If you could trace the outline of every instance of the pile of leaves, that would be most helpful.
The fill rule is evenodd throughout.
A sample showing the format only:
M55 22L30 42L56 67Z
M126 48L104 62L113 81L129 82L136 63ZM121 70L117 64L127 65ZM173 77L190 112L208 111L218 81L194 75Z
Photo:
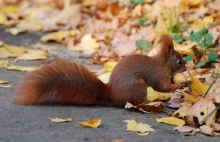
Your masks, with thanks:
M134 106L128 103L125 108L130 108L137 109L143 112L163 112L165 108L172 108L177 109L172 113L168 113L173 117L163 118L158 118L157 121L179 126L175 129L181 132L188 132L192 135L199 131L207 135L215 136L220 134L220 88L220 66L219 62L220 46L220 13L219 9L220 5L220 0L139 0L30 0L5 0L0 2L0 24L4 25L5 31L15 35L26 32L33 32L37 31L50 32L41 37L42 42L54 41L63 45L71 52L79 52L83 54L91 55L93 64L104 64L104 69L97 73L100 79L107 83L112 70L119 60L123 57L130 54L147 54L152 48L156 37L161 34L170 34L174 41L175 50L181 53L187 63L188 70L186 74L189 86L174 93L159 93L148 87L148 94L147 99L151 103ZM44 46L39 46L19 47L0 42L0 58L16 58L15 61L20 60L47 60L47 54L51 49ZM14 66L7 60L0 60L0 67L24 71L32 71L36 68ZM126 120L127 123L132 123L132 130L139 133L139 123L130 120ZM0 87L10 87L5 80L0 80ZM146 130L140 135L147 135Z

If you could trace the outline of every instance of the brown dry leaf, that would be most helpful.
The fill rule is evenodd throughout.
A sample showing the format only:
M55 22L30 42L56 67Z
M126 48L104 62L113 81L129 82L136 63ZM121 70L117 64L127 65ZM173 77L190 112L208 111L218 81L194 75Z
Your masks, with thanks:
M194 125L202 121L209 113L213 111L216 107L212 100L205 99L201 99L201 100L195 103L190 109L187 114L186 119L187 123L193 125ZM215 123L216 119L216 112L208 118L204 123L207 125L211 125L211 124Z
M171 115L174 117L179 117L184 118L187 114L190 109L191 106L185 105L183 106L177 110Z
M205 84L207 83L202 83L198 80L200 79L197 79L192 73L191 77L191 81L190 85L189 85L192 90L192 95L196 97L201 96L203 96L207 90L209 86L210 85Z
M211 125L215 132L216 131L220 131L220 124L219 123L215 123Z
M156 121L160 123L163 123L177 126L181 126L185 125L185 121L174 117L166 117L162 118L156 118Z
M143 112L145 112L150 113L148 112L154 113L163 112L164 110L164 105L163 103L158 101L159 102L151 102L147 104L143 103L135 106L128 102L126 103L125 108L134 108Z
M152 131L156 131L152 128L151 127L151 126L147 124L140 123L140 122L138 123L134 120L125 120L123 121L127 123L127 129L128 131L132 131L137 132L138 135L143 136L148 134L148 132Z
M168 102L170 104L168 106L172 108L180 108L185 101L185 97L184 99L183 94L177 91L172 95L172 96Z
M110 78L111 74L111 72L107 72L105 73L98 76L98 77L102 82L106 84L109 83Z
M72 118L65 119L55 118L49 118L47 119L53 122L59 123L66 122L72 122Z
M164 93L156 91L151 87L147 87L147 100L151 101L160 100L169 100L173 94L174 93Z
M43 42L54 41L60 42L66 38L69 37L75 36L76 35L76 31L74 30L71 30L67 31L60 31L47 34L41 37L41 39Z
M20 66L12 65L12 64L4 67L8 70L18 71L27 72L31 72L37 69L36 67L30 67Z
M213 132L213 128L211 126L207 125L203 125L199 127L201 128L200 129L201 133L208 134L206 135L214 136Z
M101 126L102 119L89 119L88 121L82 122L79 124L81 125L93 128L97 128L100 124Z
M113 140L110 142L125 142L125 140L126 138L123 139Z
M201 130L188 126L178 126L180 127L175 127L174 130L176 130L180 132L190 132L194 131L198 132Z
M45 51L29 49L26 53L20 55L17 59L20 60L28 60L26 61L31 60L46 60L47 58L47 53Z
M4 67L9 64L9 61L7 60L0 60L0 68Z

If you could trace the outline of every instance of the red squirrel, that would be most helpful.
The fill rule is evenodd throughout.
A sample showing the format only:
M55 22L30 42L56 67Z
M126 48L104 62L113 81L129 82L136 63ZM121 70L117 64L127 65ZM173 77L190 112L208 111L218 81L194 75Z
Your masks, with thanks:
M101 105L124 106L127 101L135 105L145 102L146 98L146 90L147 86L152 86L155 90L163 92L171 92L181 87L181 84L172 84L171 81L170 76L177 72L182 72L186 70L185 62L179 53L174 50L173 42L170 36L166 35L160 35L155 41L154 47L150 53L156 54L152 56L148 55L129 55L120 60L112 72L109 83L105 84L96 77L96 76L81 65L71 61L65 60L57 60L53 63L44 65L37 70L24 76L23 80L21 82L16 88L14 98L16 104L23 105L55 104L73 105L71 104L80 105L92 105L94 104Z

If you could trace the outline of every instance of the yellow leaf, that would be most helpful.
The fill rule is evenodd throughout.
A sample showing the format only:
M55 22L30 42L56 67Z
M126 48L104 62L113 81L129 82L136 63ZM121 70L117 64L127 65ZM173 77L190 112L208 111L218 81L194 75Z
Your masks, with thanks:
M89 119L88 121L82 122L79 124L81 125L93 128L96 128L101 124L102 120L103 119Z
M9 82L5 80L0 80L0 84L5 84Z
M19 7L17 6L7 6L2 9L6 14L16 14L18 11Z
M83 6L93 6L97 4L99 2L96 0L83 0L82 5Z
M138 133L140 132L136 133L137 135L141 136L145 136L149 134L148 132L144 133Z
M189 6L195 7L199 6L204 3L204 0L189 0Z
M208 17L204 17L203 20L203 26L205 26L205 27L212 23L213 23L214 20L212 16L206 16Z
M156 118L156 121L160 123L163 123L177 126L183 126L185 123L186 122L182 120L174 117L165 117L163 118Z
M147 100L152 101L161 99L166 100L170 99L170 97L174 94L172 93L164 93L156 91L151 87L147 87Z
M65 119L53 118L49 118L47 119L53 122L59 123L64 122L72 122L72 118Z
M47 53L45 51L37 50L27 50L27 53L22 54L16 59L23 60L43 60L47 59Z
M136 132L143 133L151 131L156 131L152 128L151 127L151 126L147 124L139 123L141 122L138 123L134 120L125 120L123 121L127 123L127 130L130 131L135 131Z
M199 96L203 96L207 90L209 86L210 85L208 85L205 83L201 83L198 78L196 78L192 73L191 77L191 81L190 85L189 85L192 90L192 95L196 97Z
M17 55L16 55L12 53L11 53L4 48L0 48L0 58L4 58L13 57L17 57Z
M75 36L76 35L76 31L75 30L72 30L68 31L60 31L47 34L41 37L41 40L44 42L53 41L62 42L60 41L64 40L64 38L72 36Z
M9 52L17 56L18 56L26 52L27 50L27 48L16 46L12 45L4 44L4 48Z
M118 62L106 62L104 65L105 71L110 72L112 71Z
M8 65L10 66L6 66L4 67L8 70L20 71L27 72L31 72L37 69L34 67L28 67L20 66L12 65Z
M12 87L9 83L8 85L8 81L4 80L0 80L0 87L3 88L11 88Z
M196 103L198 100L193 96L183 91L178 90L184 95L184 97L193 103Z
M5 24L7 21L7 17L4 12L0 11L0 24Z
M5 66L5 65L9 64L9 61L7 60L0 60L0 68Z
M107 84L109 82L111 74L111 72L106 72L108 73L105 73L101 75L98 76L98 77L103 83Z

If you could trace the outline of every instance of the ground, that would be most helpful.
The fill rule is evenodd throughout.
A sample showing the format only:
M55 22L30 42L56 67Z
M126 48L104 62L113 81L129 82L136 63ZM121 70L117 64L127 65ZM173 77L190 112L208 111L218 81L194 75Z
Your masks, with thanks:
M0 80L9 80L13 87L12 89L0 88L0 142L41 142L82 142L86 141L91 142L109 142L115 139L121 139L126 138L125 142L135 142L158 141L170 142L171 141L176 142L185 141L189 142L198 141L202 142L213 141L219 141L219 137L210 137L205 135L199 134L195 136L185 136L183 134L173 130L174 127L166 124L159 124L155 121L157 117L168 116L165 114L148 114L125 110L122 108L106 107L94 106L90 107L68 106L18 106L13 103L13 89L19 81L19 78L25 74L22 72L10 71L0 68ZM4 32L3 27L0 27L0 40L1 40L9 44L18 45L27 45L39 42L39 38L44 33L34 33L22 34L18 36L13 36ZM147 136L139 136L132 132L126 131L126 124L122 120L129 120L133 119L137 121L151 125L157 132L152 132ZM80 121L85 121L94 118L102 118L103 121L100 127L96 129L88 128L78 125ZM78 53L67 53L60 47L62 51L57 54L58 57L69 58L85 63L86 58L82 58ZM72 117L73 122L67 123L56 123L48 121L47 118L52 118L50 117L67 118ZM37 65L41 63L40 61L20 61L16 64L23 65ZM92 69L97 69L101 66L88 66Z

